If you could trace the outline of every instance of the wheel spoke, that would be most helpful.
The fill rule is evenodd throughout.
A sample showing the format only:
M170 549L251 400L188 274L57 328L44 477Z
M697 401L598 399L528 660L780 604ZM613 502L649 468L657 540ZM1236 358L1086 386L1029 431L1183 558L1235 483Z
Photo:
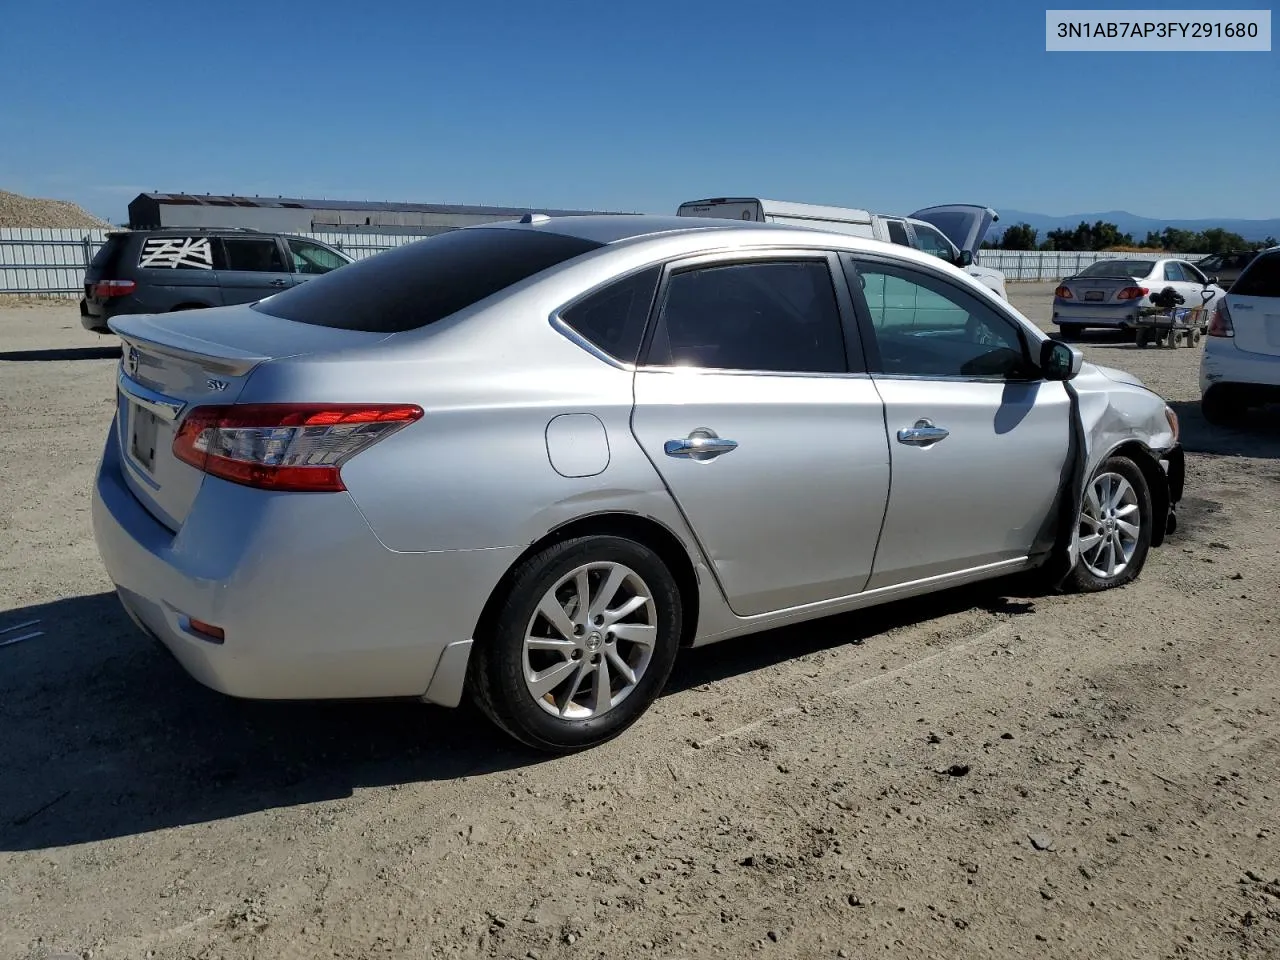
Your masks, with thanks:
M1116 555L1114 541L1112 538L1108 538L1105 545L1106 562L1104 568L1106 575L1110 576L1115 573L1116 563Z
M529 690L537 698L541 698L563 683L570 674L579 669L579 663L567 659L543 671L526 675Z
M1131 489L1127 481L1118 478L1112 481L1112 494L1108 506L1114 509L1119 507Z
M584 659L577 664L577 670L570 687L559 709L560 716L564 717L574 704L574 699L577 695L590 663Z
M631 598L618 607L604 612L604 620L606 625L612 625L644 607L650 602L647 596L638 595Z
M647 624L614 624L610 630L616 639L649 647L653 646L656 640L657 627Z
M1139 534L1140 528L1138 525L1126 522L1127 521L1117 520L1116 523L1118 531L1122 532L1130 538L1136 540Z
M1086 513L1082 512L1080 518L1081 522L1087 524L1095 530L1099 529L1102 523L1096 518Z
M612 706L612 699L611 684L607 658L602 657L595 665L592 705L592 713L596 715L603 713Z
M542 637L529 634L526 638L526 647L531 650L556 651L568 655L576 646L573 640Z
M576 574L575 585L576 593L578 601L573 621L576 625L585 627L589 617L590 593L588 570L584 567Z
M1092 518L1100 517L1101 513L1101 507L1098 496L1098 492L1095 485L1090 486L1087 490L1086 495L1086 508L1087 514Z
M1126 505L1119 507L1115 512L1117 518L1122 517L1126 517L1138 512L1138 505L1135 503L1131 503Z
M1095 548L1103 539L1103 533L1094 533L1080 539L1079 544L1079 548L1082 554Z
M617 651L615 647L611 646L606 650L606 657L613 666L614 671L624 679L628 685L632 685L637 682L637 678L634 672Z
M614 565L590 605L589 613L592 618L605 614L611 600L615 597L626 578L628 573L627 569L620 565Z
M574 623L568 616L564 608L551 591L544 597L538 608L539 612L564 639L571 639L574 635Z

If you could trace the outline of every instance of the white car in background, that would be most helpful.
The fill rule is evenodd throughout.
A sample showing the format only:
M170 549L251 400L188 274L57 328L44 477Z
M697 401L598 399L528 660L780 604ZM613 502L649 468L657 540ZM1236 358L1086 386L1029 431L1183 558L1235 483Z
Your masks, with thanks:
M1266 249L1247 266L1228 292L1218 299L1210 320L1200 366L1201 408L1206 419L1215 424L1227 424L1236 420L1251 406L1280 401L1280 246Z
M935 256L963 270L1007 301L1005 276L998 270L982 266L977 262L982 242L991 225L998 220L998 215L992 208L960 204L926 208L906 217L871 213L867 210L747 197L721 197L686 202L679 205L676 216L685 216L775 223L823 229L907 246Z
M1152 307L1150 296L1172 286L1183 298L1182 309L1203 308L1202 333L1215 303L1226 292L1190 262L1178 258L1136 259L1119 256L1091 264L1072 277L1065 278L1055 290L1052 319L1064 336L1076 334L1088 327L1129 330L1145 308Z

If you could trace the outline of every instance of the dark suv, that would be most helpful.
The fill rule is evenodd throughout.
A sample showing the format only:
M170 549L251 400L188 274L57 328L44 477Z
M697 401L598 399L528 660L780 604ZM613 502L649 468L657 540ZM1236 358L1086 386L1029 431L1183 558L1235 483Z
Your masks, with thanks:
M170 228L110 233L86 271L80 308L82 325L91 332L110 333L106 321L118 314L155 313L252 302L353 261L349 256L323 243L301 237L237 229Z

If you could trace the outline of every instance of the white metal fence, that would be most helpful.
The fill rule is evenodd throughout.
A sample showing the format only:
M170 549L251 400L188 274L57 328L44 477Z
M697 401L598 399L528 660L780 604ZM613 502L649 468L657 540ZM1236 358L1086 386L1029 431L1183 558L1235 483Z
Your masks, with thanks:
M0 228L0 293L41 296L70 296L82 293L84 269L105 240L107 232L103 230ZM983 250L978 258L982 264L1002 271L1009 281L1055 281L1071 275L1097 260L1122 257L1128 259L1158 259L1163 253L1114 253L1059 251L1019 251ZM402 235L331 232L301 234L340 248L357 259L423 238L418 235Z

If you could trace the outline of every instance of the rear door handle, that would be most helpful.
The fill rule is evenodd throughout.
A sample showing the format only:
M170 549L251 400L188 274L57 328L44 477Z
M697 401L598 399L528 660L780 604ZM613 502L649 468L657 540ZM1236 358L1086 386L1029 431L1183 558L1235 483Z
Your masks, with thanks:
M279 287L283 287L288 285L289 281L281 278L277 278L270 281L271 286Z
M689 437L669 440L664 443L664 454L674 458L684 458L702 461L711 459L732 451L738 447L738 443L733 440L719 437L708 431L695 431Z
M899 442L908 445L926 447L945 439L949 436L949 430L936 426L929 420L921 417L912 427L898 430L897 437Z

